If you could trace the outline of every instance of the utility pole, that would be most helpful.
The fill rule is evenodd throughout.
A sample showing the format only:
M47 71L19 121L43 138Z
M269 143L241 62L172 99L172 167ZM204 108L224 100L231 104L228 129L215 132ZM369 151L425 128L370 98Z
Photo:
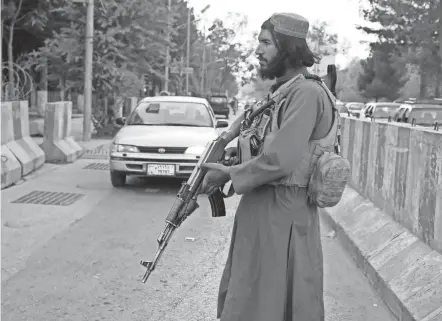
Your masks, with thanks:
M94 0L86 0L87 4L87 19L86 30L85 53L85 62L84 85L84 112L83 135L83 141L89 141L91 137L92 125L91 121L92 117L92 80L93 58L93 44L94 22Z
M189 6L188 10L187 29L187 46L186 65L186 95L188 95L189 89L189 74L190 54L190 41L191 15L191 10Z
M442 0L440 0L439 3L439 52L440 58L442 61Z
M0 36L2 40L3 38L3 17L0 16L1 27ZM3 68L2 51L1 49L0 54L0 66L2 66ZM2 88L0 88L0 97L3 97ZM3 4L3 0L0 0L1 6L1 8L4 8ZM2 71L3 73L3 70Z
M169 70L170 62L169 58L170 54L170 31L171 25L170 27L171 4L171 0L168 0L168 5L167 24L167 39L166 56L165 75L165 91L168 91L169 79Z
M200 87L200 94L203 95L204 93L204 85L205 77L206 59L206 53L205 34L205 24L203 27L204 29L203 33L204 39L203 44L203 48L202 67L201 83Z

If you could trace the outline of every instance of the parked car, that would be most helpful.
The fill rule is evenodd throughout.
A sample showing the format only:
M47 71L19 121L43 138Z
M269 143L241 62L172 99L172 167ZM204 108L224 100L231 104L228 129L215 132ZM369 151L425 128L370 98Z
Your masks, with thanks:
M179 177L186 178L190 176L205 148L206 144L218 136L218 128L228 127L229 123L225 120L217 120L213 111L206 99L186 96L157 96L143 99L129 116L125 124L114 138L110 153L110 172L111 182L114 187L119 187L125 185L127 175L150 177Z
M208 100L214 111L216 115L223 115L227 120L229 117L230 112L229 101L227 95L217 94L213 94L209 96Z
M405 117L406 113L410 111L412 108L412 104L406 103L403 104L402 103L396 111L393 117L393 120L397 122L407 122Z
M407 118L407 122L411 124L422 126L434 126L436 123L441 124L442 122L442 105L422 105L418 108L414 108L409 111Z
M365 105L364 103L354 102L349 102L345 104L345 106L349 111L352 116L359 118L362 107L363 109Z
M393 119L398 122L409 123L411 123L412 119L410 116L411 111L416 110L428 108L431 109L438 109L436 110L442 109L442 104L427 104L419 103L417 104L404 104L400 106L395 114Z
M336 106L340 113L343 114L344 114L348 115L349 113L348 109L349 108L345 107L345 103L338 100L336 102Z
M388 119L389 117L393 118L394 117L396 112L401 105L400 103L388 102L372 102L374 103L369 103L365 105L365 106L361 111L360 118L370 118L372 117L376 119Z
M350 112L346 106L342 104L343 105L337 105L337 108L340 114L347 116L351 113Z

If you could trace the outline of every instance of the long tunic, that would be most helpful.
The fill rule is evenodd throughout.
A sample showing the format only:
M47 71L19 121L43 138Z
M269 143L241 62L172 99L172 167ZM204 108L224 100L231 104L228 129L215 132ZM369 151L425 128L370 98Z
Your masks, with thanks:
M322 88L313 81L302 81L287 97L286 106L280 116L280 127L270 145L266 146L261 154L247 162L231 167L230 172L233 185L237 194L242 194L242 198L236 212L228 258L222 276L219 288L217 317L222 321L324 321L323 286L323 260L317 207L308 203L306 189L296 186L272 186L267 183L287 175L295 170L303 151L308 149L308 141L315 136L322 138L328 133L332 123L332 109ZM287 78L278 80L279 84L286 82Z

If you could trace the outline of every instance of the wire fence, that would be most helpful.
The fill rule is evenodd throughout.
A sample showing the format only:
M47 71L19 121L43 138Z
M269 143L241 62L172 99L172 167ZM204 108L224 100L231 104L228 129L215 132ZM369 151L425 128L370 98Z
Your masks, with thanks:
M12 77L9 76L10 72L8 63L2 63L2 80L1 97L1 101L28 100L30 95L33 91L35 87L35 84L31 75L19 65L15 63L12 64Z

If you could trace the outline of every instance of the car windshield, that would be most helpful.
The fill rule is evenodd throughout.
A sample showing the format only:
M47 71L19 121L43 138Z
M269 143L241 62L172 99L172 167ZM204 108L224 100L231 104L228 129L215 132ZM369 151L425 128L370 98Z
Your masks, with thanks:
M214 96L210 97L210 103L219 104L227 104L228 101L226 97L217 97Z
M181 126L204 127L213 127L213 121L208 109L204 104L192 102L161 101L163 102L143 102L138 105L136 109L131 115L127 121L127 125L147 125Z
M441 123L442 121L442 108L417 108L412 110L409 114L408 118L408 122L411 123L414 118L416 120L416 124L427 125L432 125L436 122Z
M364 106L364 104L360 103L349 103L345 106L350 110L361 110Z

